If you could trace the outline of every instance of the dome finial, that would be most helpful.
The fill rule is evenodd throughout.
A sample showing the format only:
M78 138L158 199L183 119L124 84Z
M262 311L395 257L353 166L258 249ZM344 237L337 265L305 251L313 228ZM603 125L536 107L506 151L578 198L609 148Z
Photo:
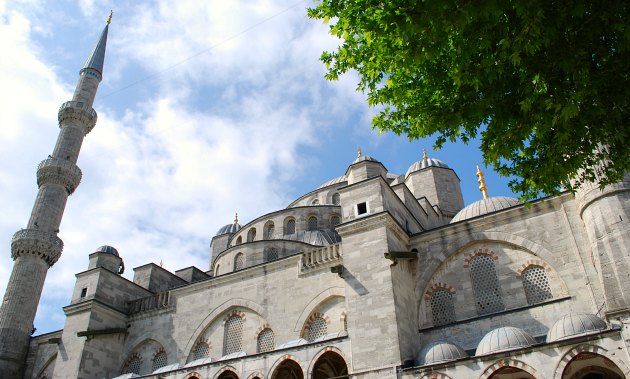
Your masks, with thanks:
M362 154L361 149L359 146L358 149L357 158L360 158Z
M426 164L428 161L427 152L426 154L426 150L424 147L423 152L423 162Z
M235 225L238 224L238 213L235 213L235 217L234 222Z
M110 14L106 23L108 24L106 25L110 25L113 15L113 10L110 10Z
M479 165L477 165L477 171L476 176L478 176L479 188L483 195L483 200L488 199L487 190L488 189L485 183L484 175L482 171L480 169Z

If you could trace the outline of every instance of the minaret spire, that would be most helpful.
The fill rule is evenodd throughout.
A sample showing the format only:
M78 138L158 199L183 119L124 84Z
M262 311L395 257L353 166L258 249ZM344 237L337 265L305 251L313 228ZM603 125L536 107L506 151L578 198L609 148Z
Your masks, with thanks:
M80 72L80 77L72 100L61 105L58 115L60 132L52 154L39 164L37 171L37 182L39 189L27 227L14 234L11 245L11 255L14 260L13 268L0 310L0 373L8 378L22 378L30 336L33 331L33 324L48 268L55 264L60 257L63 247L63 241L57 236L68 196L74 192L80 182L82 173L76 164L83 140L96 124L97 115L92 106L102 76L108 30L111 14L97 44Z

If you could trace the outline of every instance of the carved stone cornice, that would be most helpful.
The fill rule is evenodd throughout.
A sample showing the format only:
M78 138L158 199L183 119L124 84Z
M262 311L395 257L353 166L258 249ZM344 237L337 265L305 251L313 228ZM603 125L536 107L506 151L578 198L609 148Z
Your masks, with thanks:
M69 101L62 104L58 113L58 119L60 127L63 127L64 122L73 121L72 125L77 123L81 126L85 128L85 134L87 135L94 127L97 121L97 113L93 108L84 106L84 102Z
M12 249L11 254L14 260L22 255L29 254L37 256L45 260L50 268L59 258L63 249L63 241L57 237L55 233L47 232L35 229L22 229L14 234L11 245Z
M58 158L49 158L44 160L38 165L37 174L37 183L40 188L44 184L57 184L65 187L69 194L73 193L80 183L82 177L82 173L78 166L66 160Z

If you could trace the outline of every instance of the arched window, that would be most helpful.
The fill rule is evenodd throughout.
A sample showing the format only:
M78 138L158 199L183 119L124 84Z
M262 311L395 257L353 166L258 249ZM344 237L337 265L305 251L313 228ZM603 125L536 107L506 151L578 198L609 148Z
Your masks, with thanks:
M313 199L311 203L311 205L317 205L319 204L319 200L317 199Z
M473 257L469 264L471 272L472 285L478 313L482 315L497 312L504 310L504 304L494 261L490 255L480 254Z
M267 249L266 256L266 261L271 261L275 260L279 258L279 253L277 248L275 247L271 247Z
M285 234L289 235L290 234L295 234L296 230L296 224L294 219L289 219L286 224L286 230Z
M140 370L142 362L142 358L136 353L127 359L126 363L123 367L122 372L124 374L128 374L132 373L136 374L140 374Z
M334 229L339 223L340 225L340 217L336 215L332 215L330 219L331 229Z
M315 316L317 317L313 318L309 325L307 334L306 338L309 342L313 342L318 338L327 335L327 324L324 318L320 316Z
M455 313L452 295L447 289L438 289L431 295L430 304L434 326L437 326L449 324L455 321Z
M342 356L333 351L327 351L319 357L313 366L311 379L325 379L330 378L349 379L347 365Z
M308 230L311 231L317 230L318 226L318 221L316 216L312 216L308 218Z
M234 259L234 271L236 271L244 268L244 257L243 253L239 253L241 252L237 253Z
M256 230L255 228L251 228L248 232L247 237L247 242L252 242L255 240L256 236Z
M275 226L273 222L268 222L266 225L264 233L264 238L268 240L273 239L273 237L275 230Z
M242 237L240 236L238 236L236 240L236 243L234 244L238 245L242 244Z
M521 275L528 305L529 304L536 304L553 298L547 275L543 267L532 265L523 271Z
M242 343L243 323L243 319L239 316L233 315L225 322L224 333L224 340L223 355L225 355L236 352L242 351Z
M152 372L158 369L167 365L167 355L165 351L161 350L156 353L153 359L152 368Z
M273 331L269 328L264 328L259 334L257 340L257 352L259 353L266 352L274 350L275 346L275 340Z
M332 197L332 203L335 205L340 205L340 194L338 193L334 193Z
M197 343L193 349L192 354L192 361L209 357L209 355L210 347L208 343L203 341L201 341Z

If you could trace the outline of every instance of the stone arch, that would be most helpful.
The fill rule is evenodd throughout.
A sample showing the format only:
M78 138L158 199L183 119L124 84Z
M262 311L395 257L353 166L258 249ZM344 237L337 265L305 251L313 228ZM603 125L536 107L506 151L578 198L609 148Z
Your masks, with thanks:
M290 364L295 364L295 367L299 367L301 371L302 379L305 378L304 372L305 372L303 365L291 354L285 354L277 359L274 363L270 368L268 372L267 379L282 379L277 377L279 369L285 364L290 362Z
M264 377L262 373L257 371L252 373L246 378L249 379L263 379Z
M586 344L582 344L571 349L566 352L559 361L554 372L553 379L562 379L565 369L573 360L578 355L584 353L590 353L604 357L616 365L626 377L630 376L630 370L626 364L615 356L607 353L609 351L597 345Z
M330 324L330 316L316 312L313 312L306 321L300 333L300 337L312 342L316 339L314 338L308 338L312 325L315 321L324 323L323 325L324 329L327 329L327 325ZM327 331L321 335L325 335L329 332ZM317 336L320 337L322 336Z
M239 374L238 376L238 371L232 366L224 366L215 374L213 378L216 379L230 379L235 376L236 378L240 378Z
M316 364L320 357L321 357L325 354L330 352L338 354L344 361L347 366L350 361L346 355L338 348L333 346L326 346L316 353L311 360L308 367L307 372L307 379L313 379L313 370Z
M430 373L426 373L421 376L420 379L452 379L451 377L445 374L438 372L428 372Z
M201 375L199 373L195 372L190 372L192 373L188 373L183 379L201 379Z
M296 332L301 332L303 327L308 319L318 306L326 301L330 298L335 297L340 297L345 298L345 288L341 287L331 287L317 294L305 307L302 311L295 324L293 331Z
M535 378L542 378L534 368L523 362L515 359L507 358L496 361L485 369L480 376L479 379L488 379L499 370L508 367L519 369L531 375Z
M267 313L262 306L250 300L238 298L230 299L219 305L206 316L199 324L191 336L183 350L183 356L186 357L190 355L192 349L201 335L217 318L226 313L232 308L242 308L251 311L263 319L267 319Z
M152 345L156 346L156 349L152 350L150 355L140 356L143 362L151 362L155 355L157 350L162 349L166 353L167 357L177 357L176 353L173 349L173 347L168 344L153 337L147 338L146 335L140 335L133 340L126 346L132 346L132 348L125 351L120 355L123 357L123 361L121 365L121 371L125 364L133 354L137 354L140 349L145 345Z
M263 231L263 238L264 240L268 240L272 239L276 232L275 228L275 224L271 219L264 224Z
M37 372L36 378L41 378L46 372L50 367L56 363L57 353L58 352L54 352L45 362L42 366Z

